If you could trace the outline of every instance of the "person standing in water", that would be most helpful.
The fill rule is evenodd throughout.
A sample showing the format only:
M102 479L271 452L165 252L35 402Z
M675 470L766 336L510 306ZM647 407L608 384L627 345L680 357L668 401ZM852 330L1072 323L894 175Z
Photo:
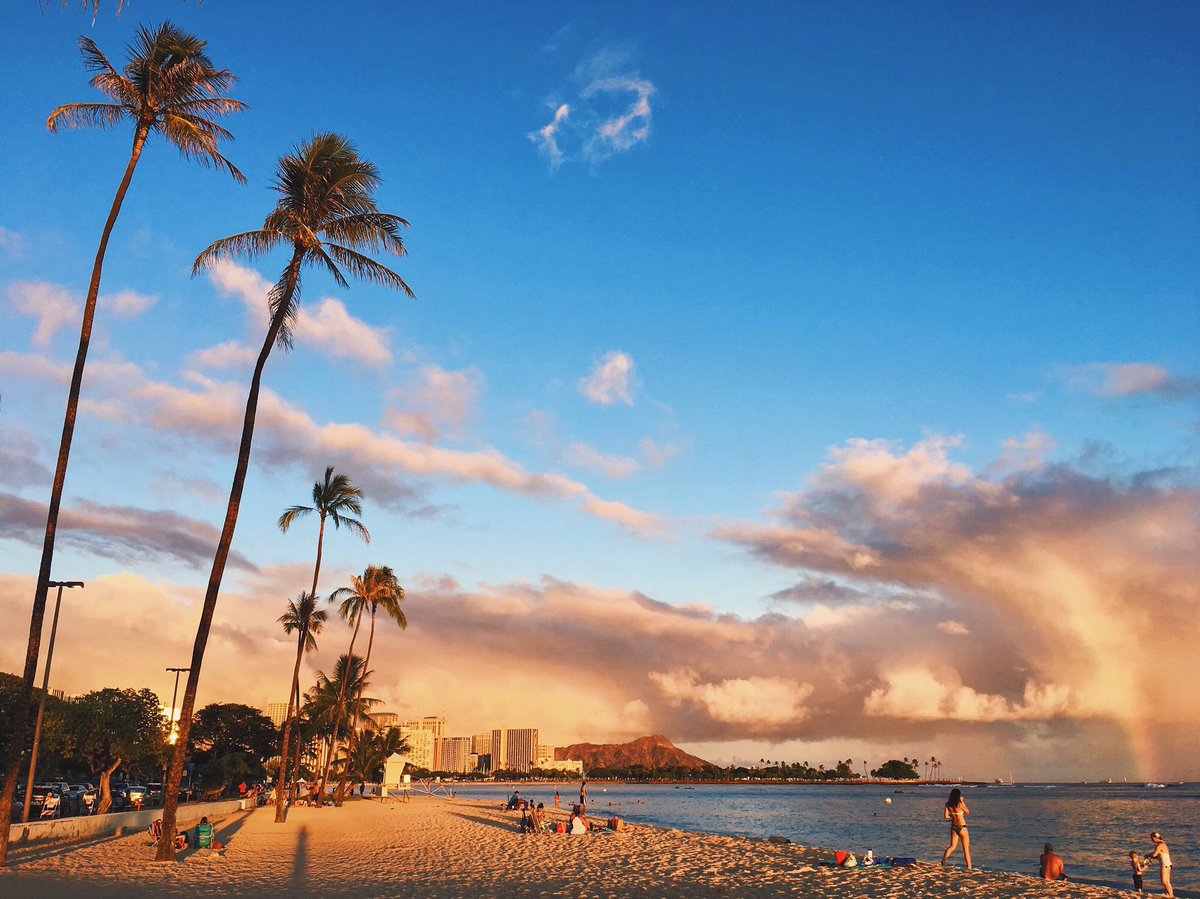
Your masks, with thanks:
M949 858L961 841L962 847L967 869L972 870L969 833L966 822L966 818L970 813L959 788L954 788L951 792L949 798L944 807L944 820L951 821L951 838L949 846L944 852L941 864L945 866Z
M1158 831L1151 832L1151 838L1155 845L1153 853L1146 857L1148 862L1158 859L1160 866L1160 877L1162 885L1168 897L1174 897L1173 888L1171 882L1171 875L1172 863L1168 846Z

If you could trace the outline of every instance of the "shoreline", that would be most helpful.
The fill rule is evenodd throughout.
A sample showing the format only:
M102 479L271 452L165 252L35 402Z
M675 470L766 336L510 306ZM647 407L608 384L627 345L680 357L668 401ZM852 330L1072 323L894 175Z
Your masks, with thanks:
M64 847L54 853L14 853L9 870L0 874L0 892L13 899L84 893L92 899L195 895L201 893L242 896L438 897L563 895L597 897L651 896L674 897L713 896L773 897L803 895L897 899L950 895L973 899L1008 899L1032 892L1113 899L1123 891L1088 883L1052 884L1027 875L965 869L921 862L911 868L869 867L849 869L835 867L831 851L792 843L700 833L635 824L623 832L580 836L519 834L516 816L487 801L415 797L407 801L349 800L343 808L292 808L285 825L273 824L273 809L263 808L238 815L218 829L218 838L228 846L223 856L209 857L193 850L183 854L177 866L155 866L143 833ZM565 818L562 812L548 815L553 822Z

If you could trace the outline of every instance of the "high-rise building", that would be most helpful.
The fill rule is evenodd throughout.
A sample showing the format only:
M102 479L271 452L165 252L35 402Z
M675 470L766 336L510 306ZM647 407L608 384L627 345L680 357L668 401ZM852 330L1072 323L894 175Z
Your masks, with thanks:
M533 768L538 740L538 732L537 728L516 729L502 728L492 730L491 749L491 771L508 770L524 773L528 772Z
M491 750L491 743L492 737L491 732L478 733L472 737L472 752L478 755L488 755Z
M446 720L444 716L426 716L421 718L412 718L405 720L401 728L410 733L424 732L431 734L433 749L431 753L430 764L422 766L432 770L444 770L441 760L437 754L437 741L445 736Z
M544 769L548 767L547 763L555 761L555 746L546 744L538 744L535 759L535 767Z
M371 714L371 718L379 728L386 730L387 728L399 726L400 719L398 713L392 712L376 712Z
M434 750L439 761L437 770L452 773L468 773L474 769L471 750L472 742L472 737L450 737L438 739Z
M411 730L402 725L401 732L408 744L408 760L413 766L427 770L436 770L435 763L435 739L432 732L423 730Z
M287 701L269 701L266 710L266 714L277 728L282 726L286 718L289 704Z

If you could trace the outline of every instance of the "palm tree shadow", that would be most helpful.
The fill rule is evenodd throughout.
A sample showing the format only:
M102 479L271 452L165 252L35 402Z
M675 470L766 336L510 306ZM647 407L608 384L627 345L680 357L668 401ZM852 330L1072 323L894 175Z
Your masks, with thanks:
M453 811L452 814L464 820L516 833L519 833L511 823L499 821L495 819L461 812Z
M308 826L301 826L298 832L296 848L292 867L291 888L291 895L307 895L306 869L307 857Z

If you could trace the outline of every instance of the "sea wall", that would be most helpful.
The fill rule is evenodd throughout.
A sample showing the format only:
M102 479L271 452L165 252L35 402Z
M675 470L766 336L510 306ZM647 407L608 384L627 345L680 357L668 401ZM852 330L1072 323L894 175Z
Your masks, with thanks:
M9 846L13 847L37 843L66 842L110 836L119 836L140 830L146 830L154 821L162 816L162 808L102 815L72 817L12 824L9 833ZM204 816L215 818L241 810L255 807L255 800L232 799L220 801L179 805L177 821L180 828L190 826Z

